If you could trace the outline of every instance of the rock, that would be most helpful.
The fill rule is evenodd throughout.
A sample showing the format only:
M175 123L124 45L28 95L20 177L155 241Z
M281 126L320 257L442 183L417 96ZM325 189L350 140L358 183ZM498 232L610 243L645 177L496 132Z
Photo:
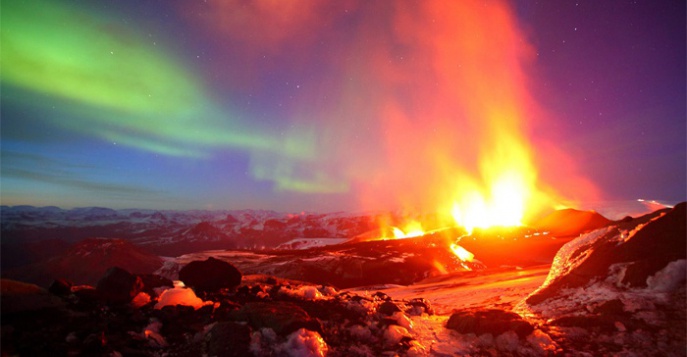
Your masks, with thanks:
M508 331L514 331L520 338L524 338L534 330L533 326L528 323L515 313L501 310L489 309L490 310L466 311L461 311L453 313L446 324L446 328L452 329L462 334L473 333L479 336L480 335L487 333L497 336Z
M251 332L249 327L245 325L241 325L231 322L218 322L209 330L205 337L207 348L207 355L212 356L234 356L238 357L251 355L250 346L251 339L250 334Z
M621 300L617 299L612 299L614 300L609 300L604 302L593 310L594 312L602 315L619 315L625 313L624 309L624 305Z
M36 285L21 282L8 279L0 279L1 301L1 310L3 316L12 314L36 311L47 309L55 310L61 308L65 305L61 299L51 294L46 290Z
M401 310L396 304L390 301L386 301L379 305L378 312L384 315L390 316L396 312L400 312Z
M226 300L222 300L217 308L214 309L213 316L218 321L226 320L230 319L231 314L235 311L239 310L242 306L232 301Z
M633 217L629 216L626 216L624 217L618 222L623 223L628 223L633 221Z
M151 296L157 296L157 295L154 289L160 287L174 287L173 283L171 280L156 274L138 274L142 281L144 286L142 291Z
M250 296L250 288L247 286L240 286L242 287L238 288L236 292L237 296L244 297Z
M603 227L612 222L594 211L583 211L572 209L564 209L555 211L532 225L542 231L548 231L551 235L558 236L575 236L581 233Z
M684 236L687 229L687 212L685 203L680 203L664 216L648 224L628 240L620 251L621 259L633 261L634 263L628 267L622 282L634 287L647 287L647 278L667 266L670 262L687 258L687 241Z
M60 279L55 279L48 289L49 292L55 295L60 296L65 296L71 294L71 289L73 285L70 281L64 279L58 278Z
M90 286L80 286L73 288L73 293L76 298L76 303L79 308L83 309L87 309L91 308L96 305L100 303L100 297L96 289Z
M182 268L179 272L179 279L183 281L186 285L191 287L195 290L201 292L214 292L224 288L233 288L241 284L242 275L239 270L230 263L210 257L204 261L195 261L191 262Z
M114 304L124 304L130 302L143 288L143 283L140 277L136 276L121 268L117 267L111 267L106 273L97 283L96 290L103 299L108 302Z
M84 339L82 347L84 349L81 351L88 355L102 355L105 349L107 342L104 332L98 332L96 333L91 333Z
M388 295L382 292L376 291L372 296L375 300L388 301L392 300L391 299Z
M317 320L311 318L302 308L295 304L287 302L275 302L269 303L256 302L252 303L248 303L232 315L239 321L247 321L254 329L269 328L275 331L278 335L285 336L301 328L313 331L321 332L322 328L320 324Z
M422 313L426 313L432 315L434 312L429 301L423 298L412 298L408 303L409 307L406 312L412 315L421 315Z
M552 325L566 327L578 327L590 330L599 330L605 332L612 332L616 330L614 319L602 316L566 316L554 320L549 323Z
M195 333L195 327L202 323L194 308L190 306L177 305L171 306L165 306L158 310L153 310L152 316L158 319L162 324L161 333L166 338L167 342L173 345L177 344L185 340L187 336Z

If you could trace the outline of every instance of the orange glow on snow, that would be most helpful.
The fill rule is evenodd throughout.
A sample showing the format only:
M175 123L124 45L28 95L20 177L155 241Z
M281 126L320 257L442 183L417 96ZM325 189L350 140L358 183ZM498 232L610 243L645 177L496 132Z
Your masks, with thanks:
M193 290L183 287L185 285L180 281L175 281L174 283L175 287L164 291L160 296L158 301L154 307L156 309L160 309L166 306L172 306L179 305L190 306L197 309L203 306L212 304L214 302L208 301L204 301L196 296Z

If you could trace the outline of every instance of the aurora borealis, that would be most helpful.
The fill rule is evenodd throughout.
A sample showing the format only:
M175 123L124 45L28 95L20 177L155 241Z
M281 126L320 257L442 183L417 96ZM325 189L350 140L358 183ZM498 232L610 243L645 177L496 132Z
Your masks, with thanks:
M542 2L342 1L301 0L297 1L34 1L3 2L1 16L2 204L174 209L211 208L333 211L396 208L434 209L442 197L478 182L486 174L482 158L532 164L538 173L531 181L570 200L617 200L643 198L676 201L685 199L686 166L685 1Z

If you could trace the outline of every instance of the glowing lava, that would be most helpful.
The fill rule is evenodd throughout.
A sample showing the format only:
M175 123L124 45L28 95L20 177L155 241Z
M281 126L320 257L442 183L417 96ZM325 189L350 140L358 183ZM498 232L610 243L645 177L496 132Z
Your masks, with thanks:
M422 226L419 222L415 221L411 221L404 226L403 230L397 227L392 227L394 236L396 238L405 238L416 237L425 235L425 231L423 230Z
M512 226L520 226L525 215L528 199L532 196L533 184L527 178L528 174L515 171L509 171L495 179L486 194L481 190L476 190L465 193L462 197L453 204L452 215L457 224L465 228L470 235L475 228L487 228L495 226L507 227Z
M474 254L468 251L464 248L459 245L455 244L451 244L450 248L451 248L452 252L462 261L472 262L474 258Z
M483 149L479 156L479 175L474 179L464 178L458 182L456 191L457 195L451 211L453 219L470 233L476 228L520 226L527 214L535 211L541 208L541 203L550 199L550 193L544 193L537 186L537 171L534 162L531 145L526 138L516 130L517 125L513 125L512 130L494 130L492 145ZM500 114L507 117L515 117L516 113L504 112Z

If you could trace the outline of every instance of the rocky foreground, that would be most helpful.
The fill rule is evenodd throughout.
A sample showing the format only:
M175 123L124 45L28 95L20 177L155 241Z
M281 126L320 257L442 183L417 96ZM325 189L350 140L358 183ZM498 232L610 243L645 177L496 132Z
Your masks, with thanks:
M493 268L478 272L457 272L431 277L407 286L385 284L341 290L326 284L316 284L264 275L245 275L229 262L212 258L189 261L178 272L179 283L153 274L136 275L119 268L110 268L95 286L75 286L64 280L57 280L47 289L11 280L2 280L2 355L215 356L396 356L502 355L525 356L569 355L626 355L685 356L687 345L685 277L687 265L685 242L685 203L674 208L642 217L615 222L571 240L560 249L546 278L547 269Z

